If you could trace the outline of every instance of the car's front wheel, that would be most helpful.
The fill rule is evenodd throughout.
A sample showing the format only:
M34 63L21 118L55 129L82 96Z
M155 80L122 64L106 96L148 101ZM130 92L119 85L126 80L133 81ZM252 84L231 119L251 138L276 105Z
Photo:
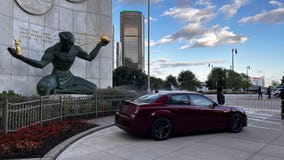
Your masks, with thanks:
M172 131L172 126L173 126L171 122L168 118L164 117L160 117L158 118L153 122L151 127L150 134L154 139L159 140L164 140L166 139L171 135Z
M236 133L241 132L243 128L244 124L243 118L241 114L239 113L234 113L231 117L229 121L229 125L228 127L231 132Z

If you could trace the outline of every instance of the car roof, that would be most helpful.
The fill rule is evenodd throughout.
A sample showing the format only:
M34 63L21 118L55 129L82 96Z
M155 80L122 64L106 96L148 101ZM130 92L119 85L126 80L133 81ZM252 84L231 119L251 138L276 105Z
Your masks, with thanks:
M202 95L200 93L187 91L160 91L157 93L155 94L162 95L166 95L181 94L197 94Z

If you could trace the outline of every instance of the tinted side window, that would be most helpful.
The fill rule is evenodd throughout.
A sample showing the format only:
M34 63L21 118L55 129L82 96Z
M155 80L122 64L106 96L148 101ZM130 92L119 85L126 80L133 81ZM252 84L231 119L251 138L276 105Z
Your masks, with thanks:
M196 95L192 94L194 95L190 95L191 102L193 105L204 106L208 106L213 105L214 102L213 102L209 99L206 97L200 95Z
M175 104L182 105L186 105L190 104L189 101L188 96L184 95L174 95L170 97L168 101L168 104Z

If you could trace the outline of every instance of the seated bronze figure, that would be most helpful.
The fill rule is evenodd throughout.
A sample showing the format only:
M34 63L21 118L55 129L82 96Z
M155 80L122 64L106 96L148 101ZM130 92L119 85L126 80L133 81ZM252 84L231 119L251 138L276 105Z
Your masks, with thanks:
M70 69L75 60L76 57L78 57L85 60L92 61L97 55L102 46L106 46L109 42L109 39L106 37L101 37L101 40L96 46L89 54L80 47L81 46L74 45L74 35L70 32L59 32L60 42L49 48L45 50L45 52L40 61L32 59L25 57L21 54L17 54L16 50L13 48L8 48L9 53L14 57L34 67L38 68L42 68L52 62L53 68L52 73L44 77L38 82L37 86L37 90L38 94L42 96L46 95L55 94L95 94L97 87L96 85L82 78L74 76L70 71Z

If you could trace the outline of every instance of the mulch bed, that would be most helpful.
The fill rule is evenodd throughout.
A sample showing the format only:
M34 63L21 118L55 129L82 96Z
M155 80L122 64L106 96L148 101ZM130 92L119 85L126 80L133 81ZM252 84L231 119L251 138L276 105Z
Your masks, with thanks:
M0 159L5 158L5 159L9 159L28 158L38 158L42 157L50 150L54 147L62 142L67 139L79 133L87 130L97 126L98 125L86 123L79 126L80 127L76 126L72 127L69 131L62 134L48 141L42 145L41 144L41 148L34 150L30 152L23 152L25 153L19 152L14 152L8 155L5 155L5 157L0 157Z

